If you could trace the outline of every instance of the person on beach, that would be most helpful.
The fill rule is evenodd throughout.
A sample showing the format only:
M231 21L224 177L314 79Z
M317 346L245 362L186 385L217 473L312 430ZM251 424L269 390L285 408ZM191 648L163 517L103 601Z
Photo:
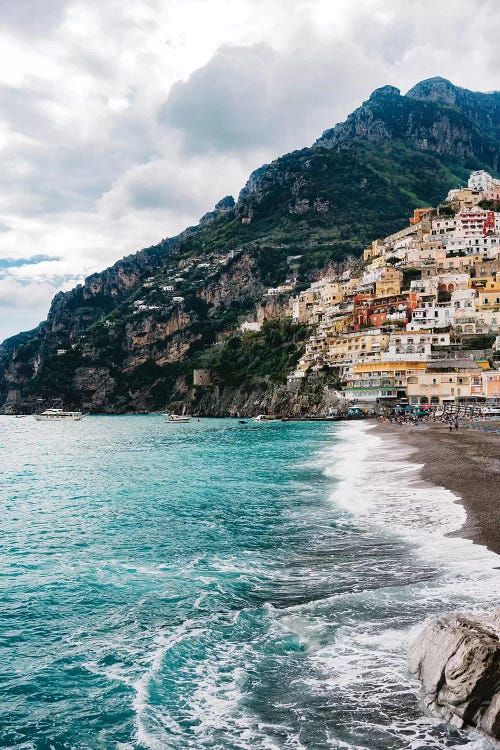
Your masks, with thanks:
M459 421L458 414L455 418L455 430L458 430L459 425Z

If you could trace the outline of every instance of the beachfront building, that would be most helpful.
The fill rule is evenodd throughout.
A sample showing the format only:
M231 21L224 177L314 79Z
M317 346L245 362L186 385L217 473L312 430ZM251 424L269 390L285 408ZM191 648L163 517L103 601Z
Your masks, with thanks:
M407 397L410 405L435 405L449 403L455 403L460 399L470 398L473 394L475 382L481 383L481 369L472 359L466 360L445 359L428 363L425 370L416 371L407 378Z
M344 391L347 399L351 401L357 401L377 403L381 403L407 398L407 381L417 373L425 371L426 364L422 361L403 362L387 360L389 361L378 361L353 364L345 374Z
M486 399L500 400L500 370L490 370L481 373L482 385L482 392Z

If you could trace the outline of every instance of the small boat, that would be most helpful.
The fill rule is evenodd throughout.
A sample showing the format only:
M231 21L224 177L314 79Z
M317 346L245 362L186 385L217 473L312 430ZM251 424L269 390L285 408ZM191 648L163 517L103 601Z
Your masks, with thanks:
M277 417L270 415L263 414L259 414L251 420L255 422L273 421L277 421Z
M191 421L191 416L187 415L182 415L170 414L167 419L168 424L169 423L186 423Z
M83 416L82 412L76 411L65 411L59 408L50 408L52 409L47 409L42 413L34 415L34 418L39 421L61 422L62 421L77 421L81 420Z

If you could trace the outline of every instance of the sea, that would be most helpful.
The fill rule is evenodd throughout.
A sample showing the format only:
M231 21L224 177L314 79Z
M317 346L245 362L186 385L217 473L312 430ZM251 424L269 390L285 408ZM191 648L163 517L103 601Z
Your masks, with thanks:
M482 750L490 744L476 733L455 730L426 714L419 699L419 685L407 672L407 648L427 618L450 610L488 611L498 604L500 576L497 555L455 535L465 521L465 511L449 491L426 484L398 438L381 437L369 422L321 423L292 422L244 423L230 419L205 419L169 425L162 415L90 416L79 422L58 424L0 416L0 747L29 750L417 750L460 748Z

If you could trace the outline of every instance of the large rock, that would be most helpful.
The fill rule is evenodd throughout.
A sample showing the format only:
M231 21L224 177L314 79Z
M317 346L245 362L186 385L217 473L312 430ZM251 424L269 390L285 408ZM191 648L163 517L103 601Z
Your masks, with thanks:
M431 712L458 727L471 726L500 740L500 609L490 617L480 618L454 613L438 618L425 627L410 649L409 670L422 681L425 704Z

